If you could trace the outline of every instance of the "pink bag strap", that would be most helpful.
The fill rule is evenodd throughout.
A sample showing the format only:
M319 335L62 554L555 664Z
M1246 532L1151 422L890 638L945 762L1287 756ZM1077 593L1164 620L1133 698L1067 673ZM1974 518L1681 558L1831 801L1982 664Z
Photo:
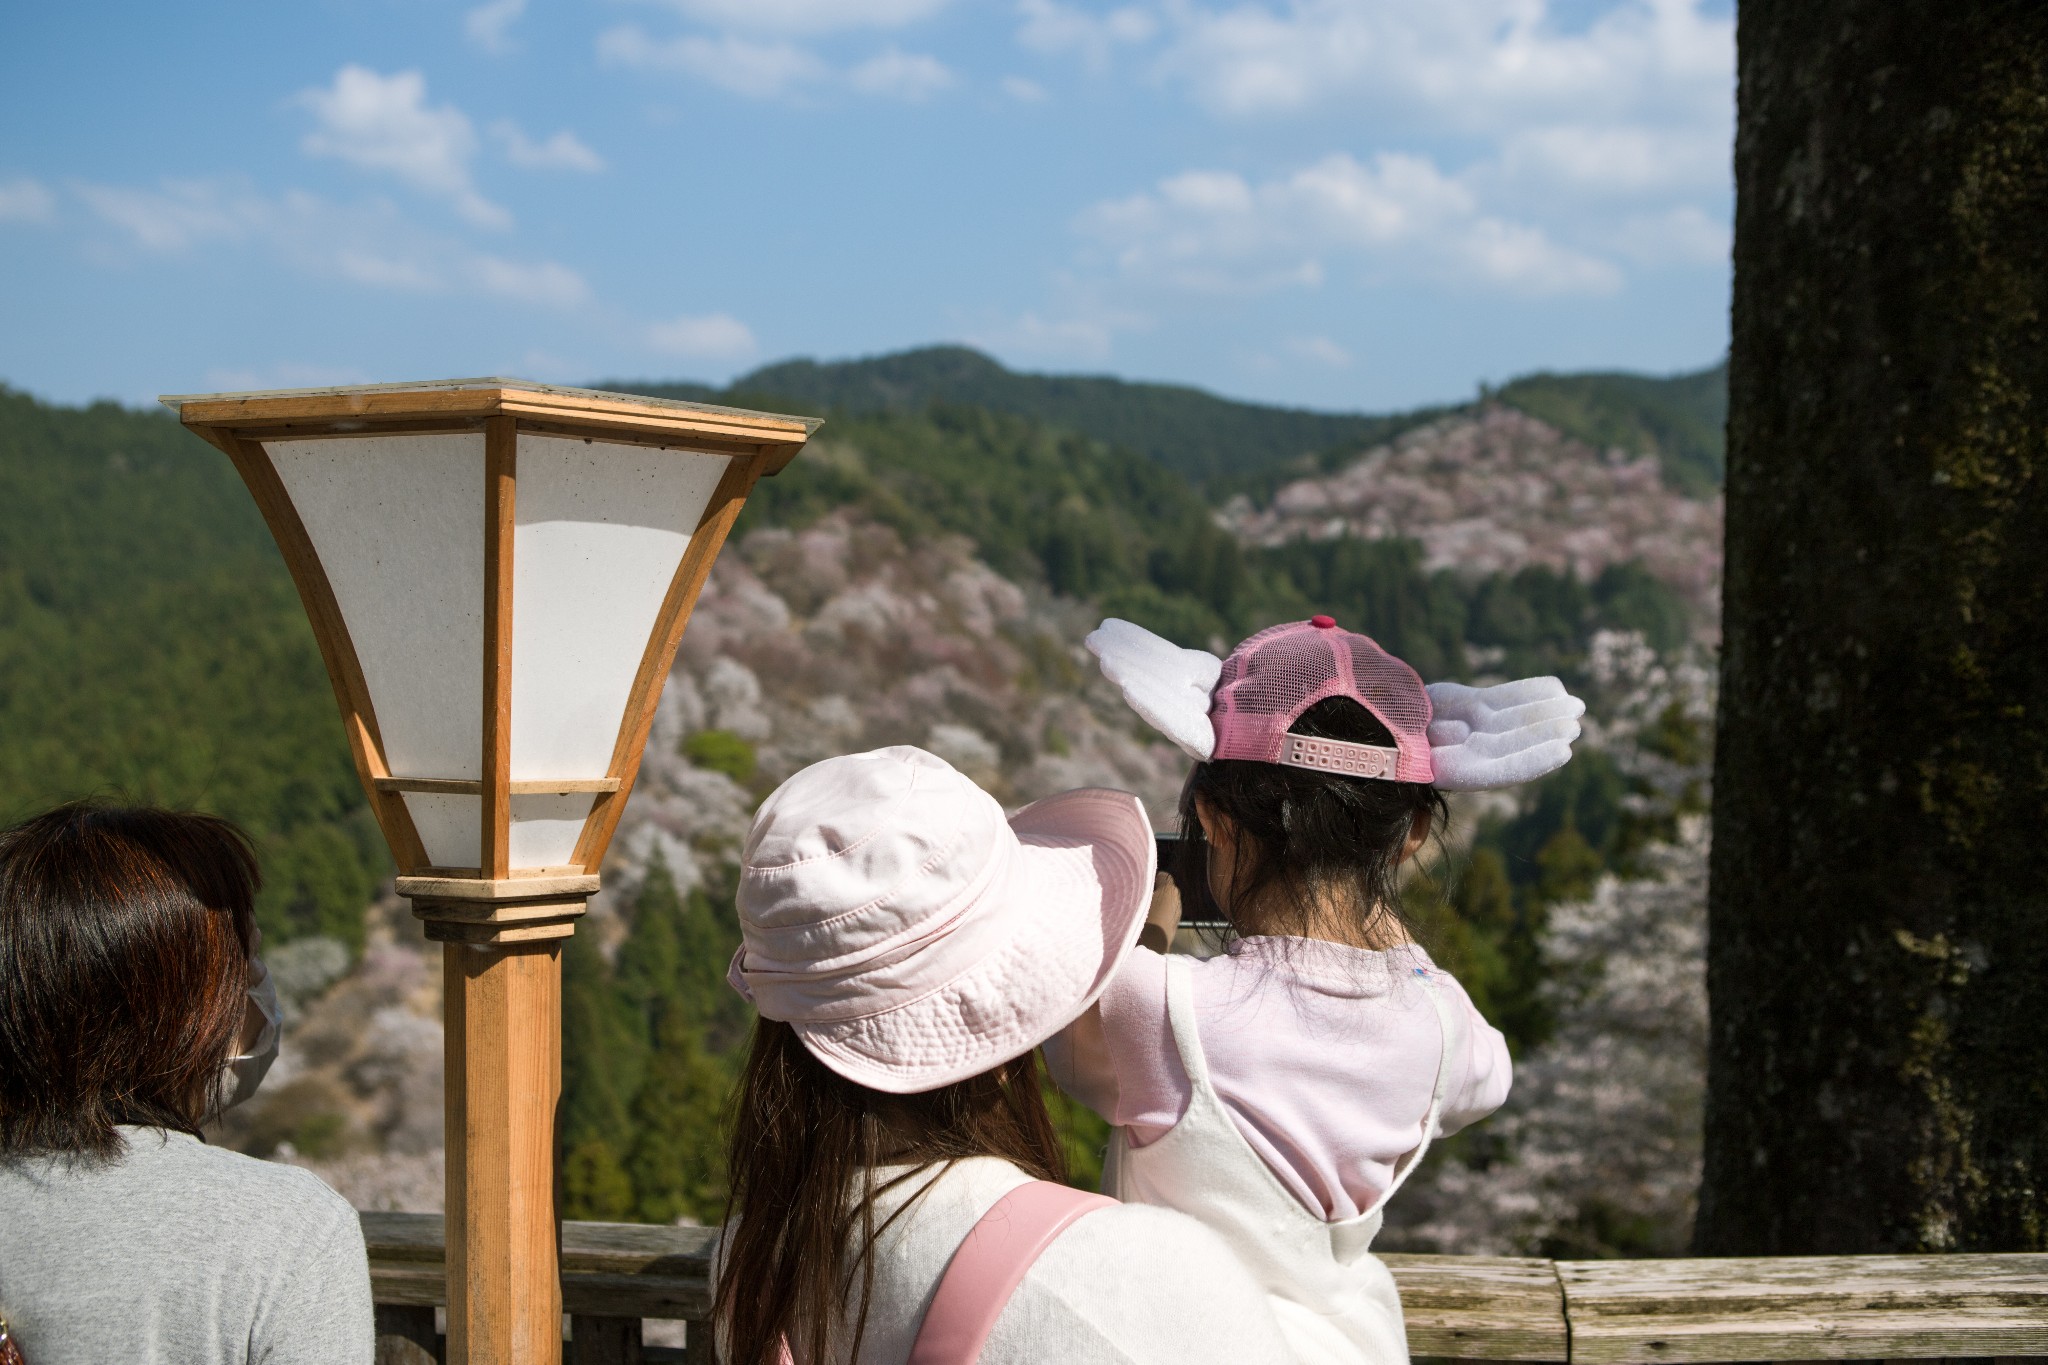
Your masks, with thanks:
M1005 1306L1035 1261L1068 1226L1093 1210L1116 1205L1117 1200L1046 1181L1032 1181L1009 1192L994 1204L970 1230L946 1268L909 1355L907 1365L973 1365Z

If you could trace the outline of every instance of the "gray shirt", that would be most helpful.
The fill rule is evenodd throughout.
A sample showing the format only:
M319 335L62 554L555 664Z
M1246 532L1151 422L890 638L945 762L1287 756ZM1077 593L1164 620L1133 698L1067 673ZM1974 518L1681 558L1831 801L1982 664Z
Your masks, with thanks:
M373 1311L365 1247L358 1217L345 1201L311 1173L205 1145L186 1134L126 1127L127 1154L106 1163L40 1157L0 1161L0 1304L30 1365L255 1365L368 1365L374 1354Z

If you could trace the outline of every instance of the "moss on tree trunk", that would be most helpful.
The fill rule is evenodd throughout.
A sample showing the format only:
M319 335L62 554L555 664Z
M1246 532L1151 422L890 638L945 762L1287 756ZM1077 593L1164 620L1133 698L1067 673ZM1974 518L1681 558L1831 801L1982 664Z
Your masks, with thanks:
M2048 454L2048 5L1957 0L1746 0L1741 4L1725 615L1710 901L1712 1033L1699 1249L1710 1254L2048 1249Z

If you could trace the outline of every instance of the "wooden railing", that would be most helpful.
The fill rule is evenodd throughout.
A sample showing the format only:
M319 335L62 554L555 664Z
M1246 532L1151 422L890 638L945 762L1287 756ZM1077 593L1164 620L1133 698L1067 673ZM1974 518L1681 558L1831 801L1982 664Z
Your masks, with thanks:
M1626 1365L1664 1363L2048 1356L2048 1254L1755 1258L1568 1262L1533 1259L1385 1255L1401 1290L1412 1353L1418 1357ZM571 1222L562 1228L563 1304L572 1321L568 1365L711 1364L701 1321L710 1305L709 1258L715 1230ZM446 1301L439 1216L374 1212L363 1216L379 1322L379 1365L430 1365L439 1358L434 1309ZM682 1319L692 1324L685 1348L642 1347L642 1318Z

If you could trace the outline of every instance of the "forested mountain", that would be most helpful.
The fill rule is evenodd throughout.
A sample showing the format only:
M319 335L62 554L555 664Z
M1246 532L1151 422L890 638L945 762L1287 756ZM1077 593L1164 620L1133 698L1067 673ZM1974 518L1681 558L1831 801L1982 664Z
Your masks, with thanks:
M360 943L363 908L389 864L349 763L318 649L269 533L225 456L184 431L170 416L103 403L81 410L49 406L0 388L0 820L11 820L59 799L100 794L216 810L242 823L257 839L266 878L259 911L266 933L282 939L314 932Z
M1101 376L1022 374L967 346L939 346L856 360L825 363L804 359L776 363L741 377L722 391L696 384L617 381L601 385L654 395L744 403L754 398L812 413L920 412L937 401L1026 417L1152 458L1216 496L1235 491L1269 489L1277 477L1337 468L1353 455L1453 410L1438 406L1393 414L1327 413L1233 401L1197 389ZM1692 492L1719 483L1726 382L1725 364L1669 379L1630 374L1536 375L1507 384L1495 396L1598 448L1618 445L1634 453L1658 453L1672 479Z
M73 796L107 792L219 810L247 824L266 854L265 928L278 937L316 931L356 941L360 907L386 865L342 748L317 650L266 530L225 458L157 411L54 407L0 388L0 817ZM722 397L773 384L844 404L807 457L757 492L740 529L806 525L834 509L853 508L909 538L961 534L998 573L1145 623L1190 644L1234 638L1267 621L1327 609L1370 629L1425 670L1446 674L1464 667L1467 643L1506 651L1514 666L1557 660L1599 624L1639 626L1661 640L1672 634L1670 594L1626 564L1585 579L1539 567L1483 578L1424 568L1416 546L1402 539L1247 546L1218 526L1202 492L1166 459L1181 432L1242 466L1292 458L1299 449L1419 426L1430 412L1373 420L1259 408L1167 386L1019 375L958 347L835 366L793 362L753 374ZM1543 394L1568 394L1582 424L1621 434L1647 409L1606 403L1616 377L1531 379ZM1118 431L1153 433L1133 450L1110 439Z
M1725 361L1701 371L1661 379L1629 373L1535 374L1507 383L1492 396L1597 447L1659 453L1667 479L1677 488L1696 495L1721 486L1724 477L1727 404L1727 366Z
M987 563L1009 578L1089 601L1192 646L1232 641L1272 621L1327 611L1364 627L1426 672L1444 676L1464 668L1464 641L1507 649L1517 661L1540 662L1599 625L1634 626L1666 639L1683 612L1659 584L1621 563L1586 580L1542 566L1483 576L1425 568L1418 544L1402 538L1247 546L1218 524L1213 510L1187 482L1152 460L1023 418L944 403L918 413L873 413L836 416L798 467L759 488L740 526L805 525L833 508L855 508L911 538L943 533L965 535Z
M1188 644L1219 648L1264 624L1324 610L1376 636L1431 678L1553 671L1586 682L1596 640L1637 637L1675 651L1704 629L1693 582L1587 519L1719 518L1717 503L1661 489L1646 444L1697 438L1678 382L1541 375L1520 392L1619 449L1597 448L1499 404L1378 419L1281 412L1160 386L1015 375L970 352L942 349L847 366L774 366L717 395L687 386L631 386L771 406L807 406L786 390L809 384L830 420L801 460L757 490L694 615L599 902L566 956L565 1183L571 1213L665 1219L718 1212L717 1114L743 1021L717 973L736 938L729 893L732 858L755 802L791 771L826 754L907 741L936 750L1012 804L1080 784L1137 790L1165 822L1186 760L1134 721L1078 645L1102 614L1126 615ZM102 405L66 410L0 391L0 817L96 792L219 810L257 835L268 879L261 910L295 1018L291 1063L222 1137L248 1149L360 1164L324 1170L358 1198L426 1208L439 1138L435 980L403 911L364 912L389 866L357 790L316 649L277 553L226 459L161 414ZM1540 946L1549 909L1631 863L1698 799L1684 783L1647 808L1639 776L1594 748L1514 807L1473 808L1455 895L1417 901L1434 943L1522 1050L1542 1046L1558 1014ZM1646 730L1639 748L1658 762L1699 764L1698 718L1674 712ZM1200 482L1174 461L1176 431L1257 474ZM1457 491L1465 483L1511 480L1516 521ZM1345 521L1304 511L1307 485L1340 491ZM1069 1115L1068 1134L1084 1171L1095 1149L1086 1116ZM1399 501L1384 506L1372 470L1399 471ZM1154 445L1114 438L1149 429Z

